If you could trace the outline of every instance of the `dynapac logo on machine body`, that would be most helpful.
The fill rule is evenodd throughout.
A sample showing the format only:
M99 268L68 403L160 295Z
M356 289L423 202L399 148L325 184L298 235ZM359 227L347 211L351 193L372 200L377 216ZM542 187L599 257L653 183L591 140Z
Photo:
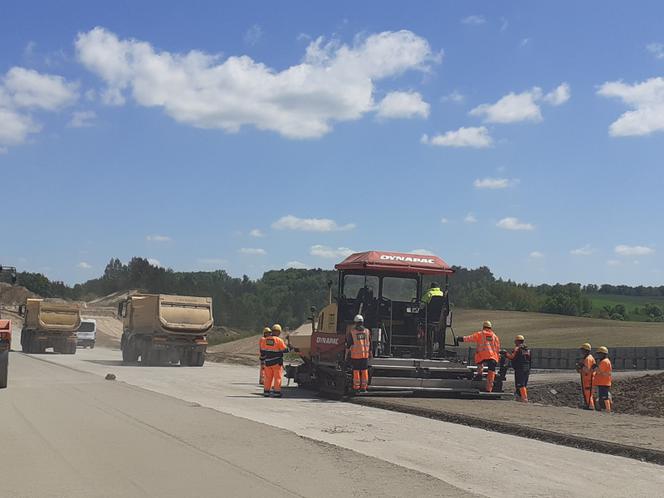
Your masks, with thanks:
M404 256L389 255L383 254L379 256L381 260L392 261L396 261L410 263L416 263L435 264L435 260L432 258Z

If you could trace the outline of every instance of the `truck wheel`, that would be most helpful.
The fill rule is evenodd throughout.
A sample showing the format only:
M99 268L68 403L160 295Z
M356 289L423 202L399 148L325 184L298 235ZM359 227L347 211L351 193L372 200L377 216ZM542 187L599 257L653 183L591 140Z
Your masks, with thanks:
M148 345L143 351L141 354L141 365L144 366L151 366L153 363L153 355Z
M192 353L192 360L191 365L196 367L200 367L203 366L205 359L205 353L203 352L200 352L196 353Z
M77 348L75 343L69 343L65 348L65 354L76 354L76 352Z
M31 348L32 340L31 335L29 331L23 331L21 336L21 340L22 352L27 353L32 353Z
M191 364L192 355L190 351L186 350L184 350L180 352L180 366L190 366Z
M7 387L8 379L8 363L9 351L5 351L0 353L0 389Z

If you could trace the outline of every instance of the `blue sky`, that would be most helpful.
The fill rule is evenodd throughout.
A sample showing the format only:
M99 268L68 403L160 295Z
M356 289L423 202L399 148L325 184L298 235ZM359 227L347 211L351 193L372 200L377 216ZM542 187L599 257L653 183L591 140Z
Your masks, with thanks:
M499 276L532 283L566 281L662 285L664 281L664 236L660 219L664 182L662 160L664 149L664 6L659 2L640 2L638 9L624 2L423 2L407 7L401 2L181 2L7 2L0 13L0 169L3 185L3 233L0 262L72 283L98 276L111 257L145 256L177 270L225 268L230 274L257 277L265 270L294 266L330 268L348 252L373 249L433 252L456 266L489 266Z

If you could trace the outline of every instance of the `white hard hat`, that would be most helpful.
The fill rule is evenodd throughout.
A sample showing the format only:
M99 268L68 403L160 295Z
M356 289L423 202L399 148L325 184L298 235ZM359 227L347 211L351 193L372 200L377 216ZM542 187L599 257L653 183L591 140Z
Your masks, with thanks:
M363 322L364 322L364 319L362 315L359 314L354 317L354 323Z

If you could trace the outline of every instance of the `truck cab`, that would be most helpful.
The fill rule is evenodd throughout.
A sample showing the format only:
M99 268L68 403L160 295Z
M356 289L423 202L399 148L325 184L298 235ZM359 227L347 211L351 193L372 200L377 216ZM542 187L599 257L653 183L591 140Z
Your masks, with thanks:
M86 347L93 349L95 345L96 339L97 324L96 319L82 318L80 327L77 332L77 346Z

